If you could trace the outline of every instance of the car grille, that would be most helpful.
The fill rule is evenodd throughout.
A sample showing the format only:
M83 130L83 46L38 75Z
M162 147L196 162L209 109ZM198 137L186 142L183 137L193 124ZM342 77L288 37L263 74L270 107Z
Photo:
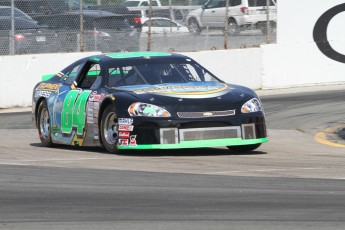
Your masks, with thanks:
M205 128L185 129L183 129L179 130L180 134L180 139L181 141L202 140L219 139L228 138L240 138L241 136L241 131L239 126L234 126L236 127L225 127Z
M241 138L241 126L231 126L229 127L219 127L197 128L184 129L172 128L160 128L160 144L176 144L182 141L205 140L219 139L232 138Z
M235 110L228 110L224 111L215 111L197 112L177 112L178 117L183 118L198 118L213 117L224 116L228 116L235 115Z

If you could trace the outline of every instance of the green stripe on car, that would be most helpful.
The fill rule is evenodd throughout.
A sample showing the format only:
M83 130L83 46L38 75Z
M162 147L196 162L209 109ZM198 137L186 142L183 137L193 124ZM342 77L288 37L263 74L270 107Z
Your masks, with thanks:
M180 143L176 144L145 144L133 146L118 146L118 148L122 150L129 149L170 149L191 148L216 147L234 146L247 145L257 144L261 143L268 142L268 138L251 139L231 138L227 138L225 139L220 139L204 140L182 141Z

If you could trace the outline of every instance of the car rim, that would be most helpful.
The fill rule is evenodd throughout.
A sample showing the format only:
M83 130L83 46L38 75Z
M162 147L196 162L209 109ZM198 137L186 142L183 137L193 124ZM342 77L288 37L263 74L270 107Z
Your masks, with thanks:
M114 113L110 113L106 116L104 128L104 136L107 143L111 145L115 144L116 141L118 136L117 127L117 118L115 113L113 112Z
M50 127L49 121L50 122L49 118L49 114L47 108L43 108L40 115L40 131L43 139L48 139Z

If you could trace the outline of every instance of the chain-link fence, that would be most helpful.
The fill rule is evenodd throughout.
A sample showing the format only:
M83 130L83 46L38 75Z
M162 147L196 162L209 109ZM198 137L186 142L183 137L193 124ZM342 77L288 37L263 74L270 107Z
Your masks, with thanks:
M210 0L206 2L202 0L158 0L51 0L0 0L0 55L38 53L99 51L106 52L133 51L189 51L240 48L256 47L262 44L276 42L275 32L277 21L276 0Z

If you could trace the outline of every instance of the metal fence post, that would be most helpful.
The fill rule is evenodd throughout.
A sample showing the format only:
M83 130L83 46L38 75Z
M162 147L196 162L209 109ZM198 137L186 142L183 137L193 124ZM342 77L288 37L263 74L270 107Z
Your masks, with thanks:
M229 9L229 0L226 0L225 18L224 33L224 49L228 49L228 25Z
M151 51L151 32L152 20L151 22L152 16L152 0L149 0L149 18L148 33L147 47L147 51Z
M15 53L15 25L14 10L15 6L14 5L14 0L11 0L11 28L10 32L9 47L9 53L10 55L14 55Z
M270 43L270 39L269 37L271 32L270 23L270 11L269 13L270 7L270 0L266 0L266 20L267 18L266 27L266 43L268 44Z
M83 8L83 0L80 0L80 41L79 39L80 47L80 52L84 52L84 25Z
M78 33L77 36L77 52L80 52L81 49L80 44L80 33Z

